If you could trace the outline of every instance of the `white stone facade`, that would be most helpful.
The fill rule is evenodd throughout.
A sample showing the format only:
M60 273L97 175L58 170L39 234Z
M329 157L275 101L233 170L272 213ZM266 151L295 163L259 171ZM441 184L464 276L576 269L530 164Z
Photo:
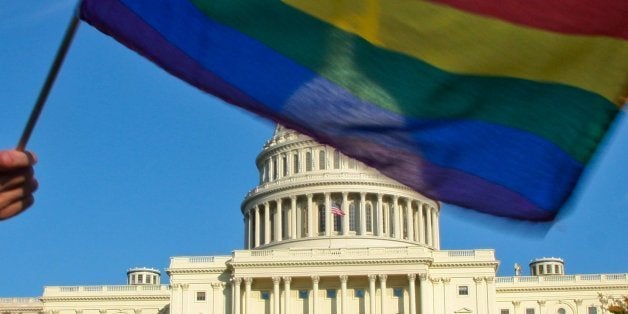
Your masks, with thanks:
M160 285L159 270L144 268L131 269L128 273L128 286L108 286L45 287L41 298L0 299L0 313L115 314L160 313L185 314L189 313L270 314L386 314L407 313L416 314L447 313L516 314L604 314L603 303L608 297L628 295L628 276L624 274L567 275L562 259L550 258L536 260L531 263L532 276L495 277L499 264L492 250L440 250L439 203L423 196L326 146L279 126L256 160L260 176L260 184L246 195L241 208L244 219L244 248L226 256L172 257L168 271L170 285ZM340 209L345 215L332 214L332 206Z

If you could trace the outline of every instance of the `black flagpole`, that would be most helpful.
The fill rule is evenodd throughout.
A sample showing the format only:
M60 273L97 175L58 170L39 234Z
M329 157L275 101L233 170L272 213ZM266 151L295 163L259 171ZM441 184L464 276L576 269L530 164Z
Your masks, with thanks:
M33 108L28 121L16 148L19 152L24 150L45 103L66 55L77 29L79 24L78 11L76 11L73 15L70 23L67 28L62 42L58 50L52 65L49 71L45 82L40 92L37 100Z

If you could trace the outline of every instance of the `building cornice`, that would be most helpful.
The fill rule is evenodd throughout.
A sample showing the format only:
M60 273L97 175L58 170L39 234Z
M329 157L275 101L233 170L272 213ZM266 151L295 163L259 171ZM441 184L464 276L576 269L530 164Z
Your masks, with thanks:
M580 291L601 290L605 291L612 290L624 290L628 289L628 285L624 284L620 285L614 285L611 284L607 285L585 285L563 286L546 286L538 287L540 286L518 287L496 287L496 293L521 292L546 292L569 291Z
M53 296L47 297L45 296L39 299L43 302L41 303L52 302L59 302L76 301L85 302L108 301L170 301L170 293L164 295L132 296L111 295L107 296Z
M244 268L248 267L263 268L271 268L295 266L303 267L312 266L348 266L371 265L413 265L422 264L428 266L432 263L432 258L399 258L397 259L371 259L349 260L301 260L297 261L293 260L277 261L271 261L265 260L257 261L231 262L227 263L230 268Z

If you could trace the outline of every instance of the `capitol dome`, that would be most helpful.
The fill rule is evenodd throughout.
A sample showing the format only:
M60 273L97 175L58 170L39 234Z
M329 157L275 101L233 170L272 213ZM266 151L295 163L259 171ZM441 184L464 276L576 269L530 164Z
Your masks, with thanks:
M439 203L427 198L405 186L381 174L376 170L344 155L332 147L318 143L311 138L279 125L270 139L266 143L255 161L260 175L259 185L249 192L243 201L241 209L245 219L245 249L258 249L301 247L395 247L420 246L439 250Z

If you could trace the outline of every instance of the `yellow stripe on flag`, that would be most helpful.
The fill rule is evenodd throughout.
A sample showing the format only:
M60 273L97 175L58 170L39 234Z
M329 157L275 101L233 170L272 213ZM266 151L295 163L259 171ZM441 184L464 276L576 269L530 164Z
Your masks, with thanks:
M568 35L531 28L469 13L438 4L421 1L381 0L282 0L288 4L336 27L359 36L377 46L414 57L446 71L462 74L501 76L513 77L543 82L560 83L577 87L599 94L619 106L628 86L628 42L612 38L595 36Z

